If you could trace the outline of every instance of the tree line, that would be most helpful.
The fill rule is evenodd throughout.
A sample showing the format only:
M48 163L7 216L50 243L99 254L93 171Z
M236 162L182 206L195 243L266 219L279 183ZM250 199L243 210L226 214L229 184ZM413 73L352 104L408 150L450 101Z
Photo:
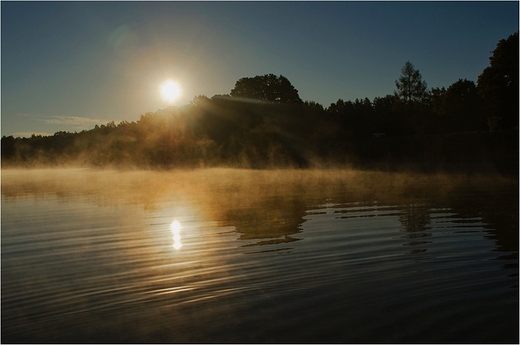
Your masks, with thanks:
M230 166L254 168L327 166L341 164L362 165L368 162L402 162L417 160L425 167L442 161L448 165L469 157L477 163L484 156L499 156L502 163L518 155L518 64L518 32L505 39L500 40L490 58L490 62L475 82L461 78L447 88L428 88L419 71L411 62L406 62L396 83L395 93L386 96L345 101L341 99L327 107L313 101L303 101L295 88L286 77L272 74L241 78L228 95L196 96L189 105L169 108L142 115L136 122L109 123L76 133L60 131L51 136L32 136L28 138L2 137L2 165L7 166L20 166L70 164L105 166L165 167Z

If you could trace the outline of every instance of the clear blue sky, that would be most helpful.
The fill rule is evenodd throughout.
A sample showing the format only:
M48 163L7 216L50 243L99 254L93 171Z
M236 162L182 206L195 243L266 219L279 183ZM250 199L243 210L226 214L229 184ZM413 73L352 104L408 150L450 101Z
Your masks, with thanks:
M183 88L183 95L174 105L188 104L196 95L228 94L240 78L271 73L286 76L298 90L302 99L319 102L326 107L340 98L348 100L392 94L405 61L411 61L430 87L447 87L461 78L477 81L478 76L489 63L489 58L497 43L518 30L519 10L518 2L156 2L1 2L1 115L2 135L29 136L33 134L52 134L57 131L79 131L112 121L135 121L144 113L169 107L159 94L159 84L168 79L176 80Z

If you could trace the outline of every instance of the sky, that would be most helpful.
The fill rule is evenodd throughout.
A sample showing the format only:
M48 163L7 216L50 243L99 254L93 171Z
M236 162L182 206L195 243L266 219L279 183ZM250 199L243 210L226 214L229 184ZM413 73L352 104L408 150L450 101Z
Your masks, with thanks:
M77 132L110 122L137 121L142 114L169 107L188 104L198 95L229 94L240 78L272 73L286 77L298 91L303 100L318 102L326 107L340 99L347 100L380 97L393 93L403 65L409 60L419 71L429 87L448 87L459 79L475 80L489 64L489 57L499 41L519 30L519 2L164 2L9 2L1 1L1 134L28 137L32 134L51 135L58 131ZM177 81L183 93L175 102L166 101L160 94L160 84L169 79Z

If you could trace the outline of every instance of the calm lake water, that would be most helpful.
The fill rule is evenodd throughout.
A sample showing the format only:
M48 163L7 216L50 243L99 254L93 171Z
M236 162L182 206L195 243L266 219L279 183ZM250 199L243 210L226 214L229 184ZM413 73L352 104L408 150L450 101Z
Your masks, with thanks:
M519 342L518 239L518 180L492 176L429 175L349 171L257 171L222 169L167 172L127 172L67 169L59 170L3 170L1 212L1 342L105 342L145 343L156 342L339 342L488 343Z

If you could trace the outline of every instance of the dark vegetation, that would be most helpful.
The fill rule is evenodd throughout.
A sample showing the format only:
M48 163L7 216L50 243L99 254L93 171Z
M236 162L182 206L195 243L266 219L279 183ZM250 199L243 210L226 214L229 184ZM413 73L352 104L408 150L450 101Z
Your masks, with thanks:
M229 95L197 96L189 105L169 108L145 114L136 122L109 123L76 133L60 131L51 136L32 136L28 138L1 137L2 165L6 167L73 165L149 168L201 167L224 166L245 168L308 167L349 167L394 170L408 169L430 171L440 170L491 171L518 174L519 63L518 32L500 41L490 57L490 66L485 69L475 82L461 79L448 87L428 89L418 70L408 61L403 68L394 95L345 101L341 99L327 107L312 101L302 101L293 85L284 77L271 74L239 79Z

